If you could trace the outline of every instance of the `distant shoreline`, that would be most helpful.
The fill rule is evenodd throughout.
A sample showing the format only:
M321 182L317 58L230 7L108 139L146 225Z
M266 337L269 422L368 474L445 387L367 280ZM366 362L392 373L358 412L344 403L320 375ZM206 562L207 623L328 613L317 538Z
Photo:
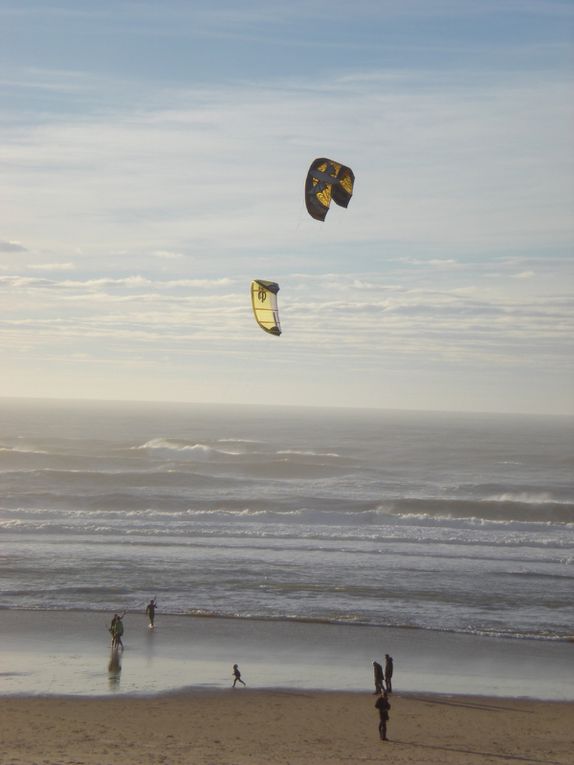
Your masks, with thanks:
M334 627L379 629L390 630L410 630L439 635L456 635L482 638L490 640L514 640L521 641L561 643L574 643L574 634L569 636L544 636L509 634L498 634L483 632L465 632L453 630L439 630L429 627L409 625L397 625L375 624L358 621L331 620L324 618L273 616L244 616L240 614L214 613L207 612L191 613L167 612L163 611L162 618L171 617L186 619L207 619L280 624L324 625ZM24 612L32 614L39 613L68 613L79 614L83 613L102 614L107 618L112 615L114 609L94 608L89 609L77 607L63 608L59 607L55 608L16 608L9 606L0 606L0 613L8 611L19 613ZM144 609L136 610L127 609L126 616L141 617ZM115 609L123 611L123 606Z

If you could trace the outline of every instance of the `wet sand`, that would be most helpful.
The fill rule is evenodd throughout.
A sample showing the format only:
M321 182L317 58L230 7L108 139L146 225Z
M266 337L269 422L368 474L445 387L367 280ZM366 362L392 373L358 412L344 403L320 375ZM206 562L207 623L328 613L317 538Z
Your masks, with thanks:
M390 653L395 659L394 691L478 695L493 697L527 697L550 700L574 701L572 670L574 643L545 641L508 640L416 630L302 623L170 616L158 613L155 630L148 629L144 613L128 613L125 619L124 652L111 662L108 626L112 614L93 612L24 611L0 611L0 695L31 695L38 694L95 696L153 694L182 690L228 689L234 663L238 663L251 689L273 689L369 692L373 690L372 661Z
M369 763L373 762L469 765L495 763L572 763L574 704L565 702L543 702L476 697L392 695L388 743L378 739L378 717L372 693L356 693L255 690L245 689L207 691L142 698L122 697L92 699L51 697L23 698L0 698L0 735L3 765L104 765L120 762L126 765L271 765L275 763L297 765Z

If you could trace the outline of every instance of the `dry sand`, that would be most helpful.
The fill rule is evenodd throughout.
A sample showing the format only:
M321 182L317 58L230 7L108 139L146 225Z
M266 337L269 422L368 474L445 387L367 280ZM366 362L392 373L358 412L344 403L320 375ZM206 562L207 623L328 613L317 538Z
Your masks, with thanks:
M277 763L308 765L367 763L402 763L474 765L493 763L553 763L570 764L574 762L574 703L459 696L392 695L388 742L379 741L375 695L356 693L254 690L244 688L139 698L129 697L99 698L22 697L0 698L0 762L4 765L227 765L270 765Z

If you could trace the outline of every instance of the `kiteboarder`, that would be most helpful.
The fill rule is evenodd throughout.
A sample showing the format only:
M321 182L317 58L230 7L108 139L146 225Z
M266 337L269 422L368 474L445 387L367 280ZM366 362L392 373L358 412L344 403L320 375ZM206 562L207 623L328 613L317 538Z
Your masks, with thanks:
M392 693L392 686L393 664L393 660L391 656L385 653L385 668L384 673L386 689L387 693Z
M241 679L241 674L239 668L237 664L233 664L233 673L234 679L233 686L231 687L236 687L236 683L239 682L244 686L247 684Z
M153 598L148 604L146 608L146 614L149 620L149 627L154 629L154 621L156 605L156 598Z
M380 694L383 689L383 669L380 663L373 661L374 674L375 694Z
M387 693L383 691L377 700L374 706L378 709L380 717L379 728L379 732L381 740L387 740L387 722L389 719L389 711L391 707L387 697Z

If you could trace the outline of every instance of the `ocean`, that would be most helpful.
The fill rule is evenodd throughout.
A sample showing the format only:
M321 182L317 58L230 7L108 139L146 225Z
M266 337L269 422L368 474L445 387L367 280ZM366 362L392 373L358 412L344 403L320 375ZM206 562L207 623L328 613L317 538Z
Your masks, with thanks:
M150 598L157 597L159 614L407 628L517 639L568 640L574 632L574 559L573 420L566 418L213 405L0 400L0 609L112 612L125 609L142 612Z

